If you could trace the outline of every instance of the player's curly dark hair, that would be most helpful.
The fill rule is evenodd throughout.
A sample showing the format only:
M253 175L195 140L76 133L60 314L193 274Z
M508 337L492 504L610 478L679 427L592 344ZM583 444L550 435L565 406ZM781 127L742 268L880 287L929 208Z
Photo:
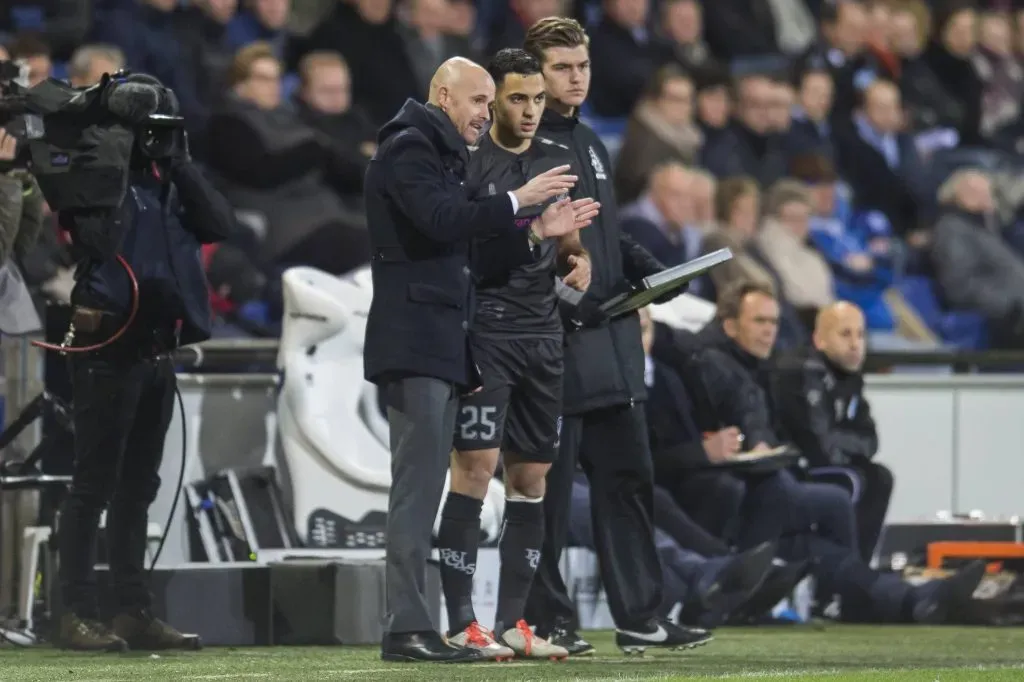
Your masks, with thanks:
M527 76L541 73L541 66L537 59L525 50L516 48L504 48L496 53L487 66L487 71L491 76L496 86L500 88L506 76L512 74Z

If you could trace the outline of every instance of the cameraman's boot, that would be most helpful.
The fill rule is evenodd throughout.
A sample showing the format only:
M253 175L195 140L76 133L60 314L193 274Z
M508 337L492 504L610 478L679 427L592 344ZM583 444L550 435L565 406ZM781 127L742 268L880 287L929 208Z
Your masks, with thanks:
M129 648L136 651L183 650L201 650L201 639L196 635L181 633L166 623L154 617L148 610L141 609L133 611L121 613L114 617L112 624L113 631L126 642Z
M68 650L98 652L104 651L115 652L124 652L128 650L128 643L101 623L94 620L81 618L72 613L65 613L60 620L57 636L55 642L59 648Z

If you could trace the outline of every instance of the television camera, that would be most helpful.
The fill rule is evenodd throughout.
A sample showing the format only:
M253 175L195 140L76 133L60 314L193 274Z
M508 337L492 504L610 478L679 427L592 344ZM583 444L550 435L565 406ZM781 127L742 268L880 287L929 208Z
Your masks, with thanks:
M14 62L0 60L0 126L19 140L15 165L26 168L35 176L50 207L56 211L93 210L113 210L120 205L127 190L129 170L136 139L142 154L155 161L174 156L185 148L184 120L179 114L177 101L173 92L151 76L123 71L103 77L99 83L87 88L75 88L63 81L51 78L28 88L19 82L20 67Z

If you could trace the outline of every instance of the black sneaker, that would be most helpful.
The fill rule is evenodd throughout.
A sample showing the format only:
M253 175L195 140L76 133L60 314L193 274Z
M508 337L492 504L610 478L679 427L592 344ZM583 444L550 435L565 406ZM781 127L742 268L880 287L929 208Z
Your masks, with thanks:
M731 625L743 625L760 624L764 621L764 617L782 600L791 596L799 583L806 577L810 564L804 560L785 564L773 565L768 572L767 577L759 588L727 619L726 624Z
M561 647L568 651L570 657L574 657L589 656L595 654L595 649L590 643L585 640L573 629L567 626L560 625L553 627L546 638L550 643Z
M140 651L183 650L201 650L201 642L198 635L184 634L154 616L145 609L117 614L112 621L112 630L127 643L131 650Z
M674 650L683 650L695 648L710 642L713 638L710 632L702 629L679 626L663 619L651 619L641 629L635 630L616 629L616 645L626 654L643 654L647 648L664 648Z
M942 624L957 621L968 607L978 586L984 577L986 569L986 561L976 560L968 564L949 577L934 584L927 584L916 589L921 596L913 606L913 621L924 624Z
M55 642L59 648L69 650L99 652L103 651L112 652L125 652L129 649L127 642L116 634L112 632L101 623L94 620L81 618L71 613L66 613L61 618L57 635Z

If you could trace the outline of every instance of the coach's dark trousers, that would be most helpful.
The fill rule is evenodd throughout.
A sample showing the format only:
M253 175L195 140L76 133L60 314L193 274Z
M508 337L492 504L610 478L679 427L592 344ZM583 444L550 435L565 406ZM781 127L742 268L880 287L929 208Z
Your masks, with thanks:
M458 394L452 385L442 380L425 377L406 377L387 384L383 387L390 429L391 469L392 476L386 525L386 598L387 616L386 631L392 633L424 632L435 629L426 600L426 570L432 544L432 530L442 494L452 446L454 425L458 406Z
M527 606L526 619L543 633L561 621L577 626L575 608L559 570L559 559L568 539L573 478L578 460L590 483L594 543L610 610L617 627L625 629L638 628L655 616L662 599L662 574L654 540L653 517L653 468L647 437L646 422L642 405L623 405L563 418L559 458L548 473L545 498L546 532L541 563L535 576Z

